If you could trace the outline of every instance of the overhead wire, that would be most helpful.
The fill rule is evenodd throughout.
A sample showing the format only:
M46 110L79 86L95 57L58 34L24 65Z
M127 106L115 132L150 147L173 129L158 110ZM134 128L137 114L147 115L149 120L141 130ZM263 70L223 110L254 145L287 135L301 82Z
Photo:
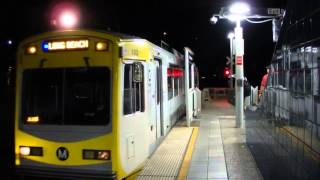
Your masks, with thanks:
M258 21L251 20L247 18L245 20L250 23L254 23L258 24L259 23L263 23L268 22L273 20L274 19L269 19Z

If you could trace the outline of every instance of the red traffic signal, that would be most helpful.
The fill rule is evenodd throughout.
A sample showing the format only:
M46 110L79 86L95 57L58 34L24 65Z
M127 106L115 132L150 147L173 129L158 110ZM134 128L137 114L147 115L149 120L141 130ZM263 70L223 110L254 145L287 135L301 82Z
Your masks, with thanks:
M225 67L224 70L224 77L225 77L229 78L231 74L230 69L231 68Z

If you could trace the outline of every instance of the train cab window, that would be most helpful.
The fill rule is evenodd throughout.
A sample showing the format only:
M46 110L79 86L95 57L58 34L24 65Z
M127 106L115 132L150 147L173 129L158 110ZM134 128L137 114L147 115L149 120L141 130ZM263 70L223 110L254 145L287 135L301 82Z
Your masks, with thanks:
M110 119L106 117L110 114L110 73L108 69L104 68L100 68L90 69L81 68L66 71L68 72L66 77L67 81L67 91L65 99L67 100L66 107L66 118L64 122L66 124L91 125L98 125L106 123L103 119Z
M23 83L22 104L23 122L26 124L30 124L29 117L38 117L39 121L35 124L72 125L107 125L110 121L111 99L110 90L111 92L111 79L110 70L107 68L58 68L54 69L42 69L26 70L23 74Z
M144 70L143 66L140 62L139 64L126 64L124 67L124 80L123 101L123 115L132 114L138 111L143 112L145 108L144 87L144 79L143 74L144 76Z
M36 70L26 70L23 74L23 89L22 98L23 122L27 124L27 118L30 117L38 116L40 120L37 124L61 124L63 119L62 108L63 77L61 70L57 69L53 69L47 70L43 69L38 69Z

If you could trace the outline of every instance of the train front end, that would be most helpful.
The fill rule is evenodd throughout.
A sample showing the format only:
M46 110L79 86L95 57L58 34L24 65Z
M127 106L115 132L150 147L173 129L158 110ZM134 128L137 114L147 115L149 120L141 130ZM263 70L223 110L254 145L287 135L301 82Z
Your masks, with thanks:
M17 71L15 121L15 156L16 174L23 176L34 176L76 179L116 179L118 169L117 158L117 124L116 120L118 112L117 103L119 88L116 75L118 70L115 60L118 56L118 48L114 45L117 40L115 36L91 31L63 31L59 32L48 33L25 40L20 46L17 56Z

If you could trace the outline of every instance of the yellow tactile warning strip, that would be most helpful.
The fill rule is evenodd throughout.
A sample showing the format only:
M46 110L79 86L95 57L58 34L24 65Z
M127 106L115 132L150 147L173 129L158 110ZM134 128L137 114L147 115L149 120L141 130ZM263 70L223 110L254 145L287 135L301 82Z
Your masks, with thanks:
M186 151L185 156L182 163L179 174L177 179L180 180L184 180L186 179L191 160L194 147L194 145L196 141L198 134L198 127L194 127L192 133L188 146Z
M180 167L182 167L182 163L192 135L193 133L193 128L183 127L174 127L152 156L147 160L146 164L141 172L137 178L138 180L163 179L169 180L173 180L177 179L180 171Z

